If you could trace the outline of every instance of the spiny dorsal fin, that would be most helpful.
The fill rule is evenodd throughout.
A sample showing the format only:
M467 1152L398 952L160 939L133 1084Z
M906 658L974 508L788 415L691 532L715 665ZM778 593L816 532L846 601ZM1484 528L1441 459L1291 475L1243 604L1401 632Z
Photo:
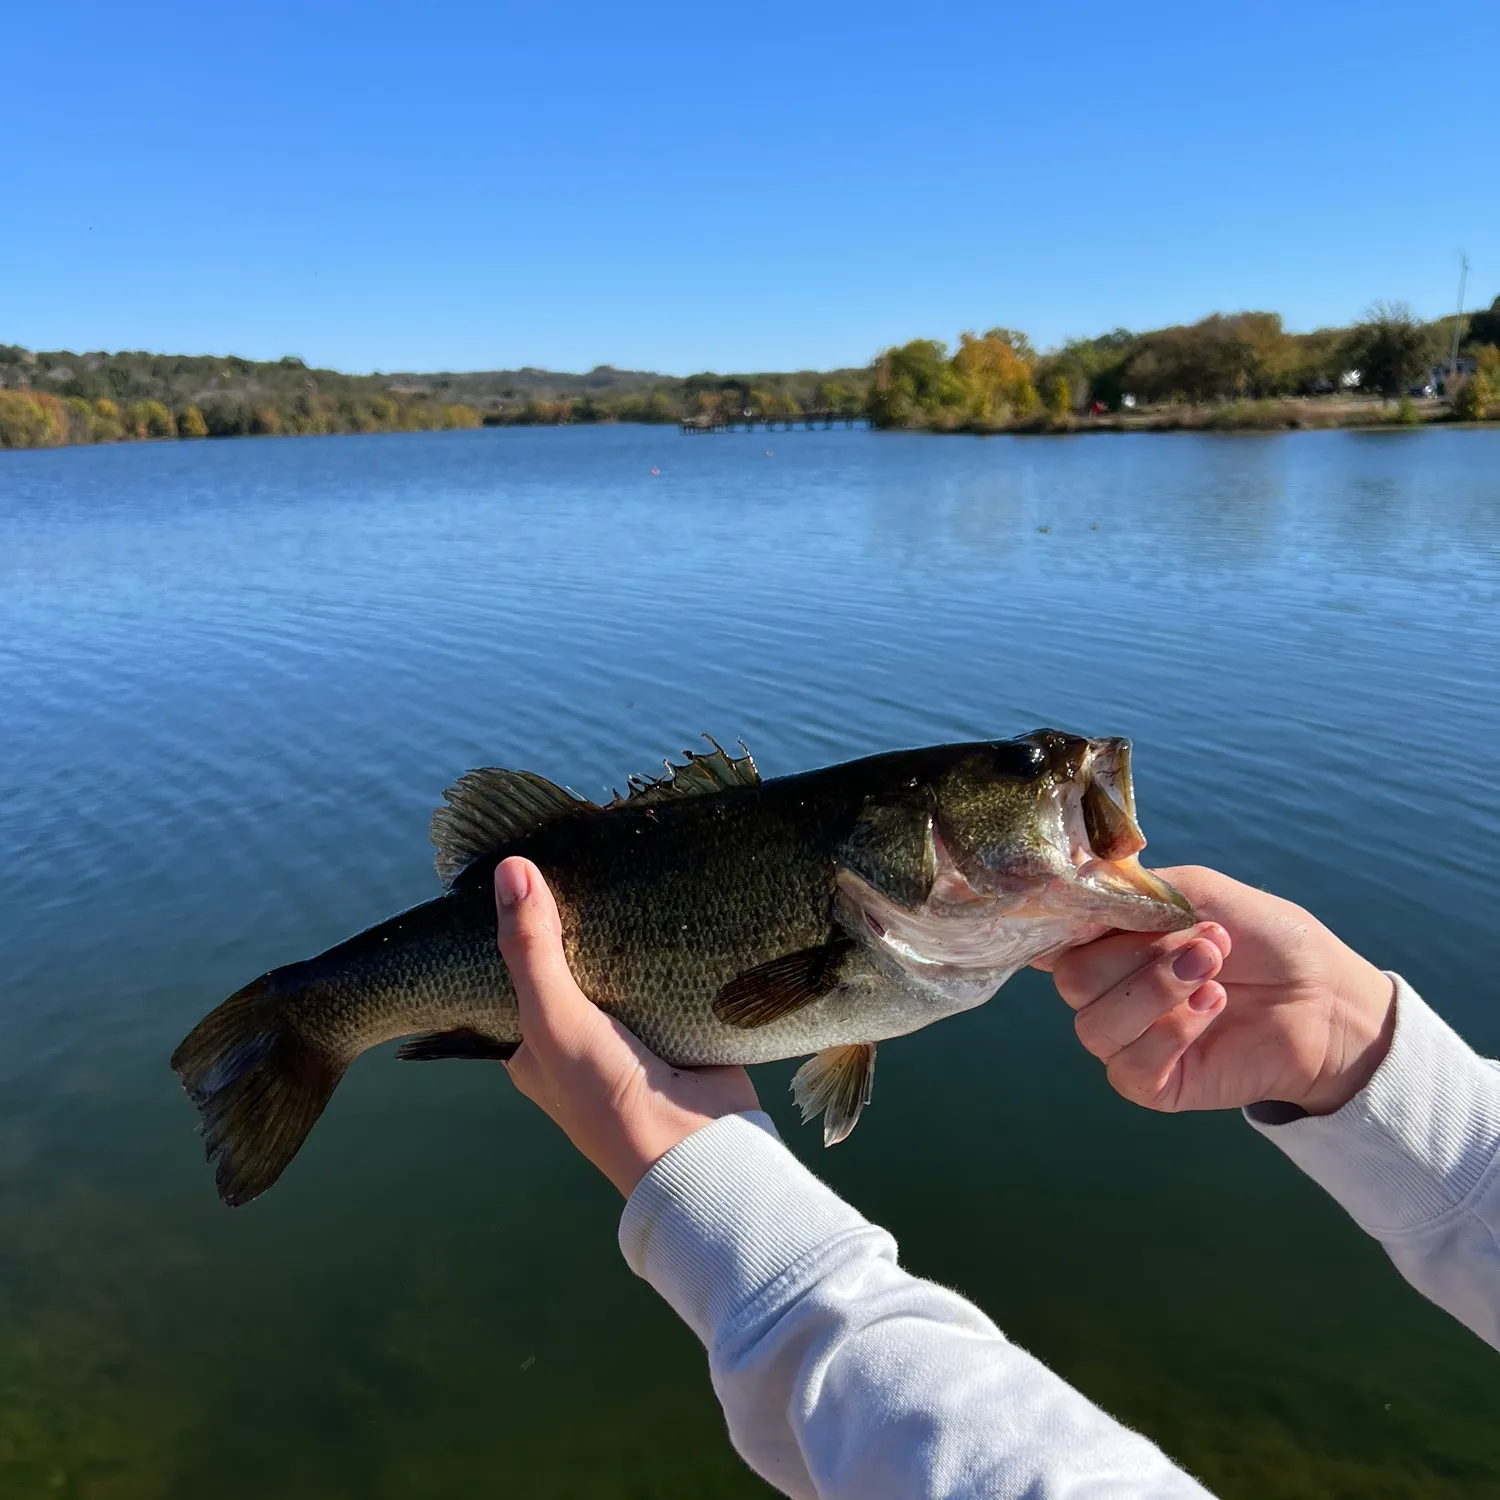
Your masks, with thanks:
M476 858L498 853L502 848L560 815L595 810L598 805L555 785L535 773L494 768L469 771L443 793L447 804L434 812L431 825L431 840L437 848L435 864L445 889L451 887L460 872Z
M433 814L430 837L437 848L436 868L446 890L458 876L474 859L496 854L506 846L560 815L599 810L600 805L581 797L532 772L487 768L468 772L443 793L447 804ZM631 776L627 795L616 794L607 807L642 806L759 783L759 776L747 748L740 742L742 757L732 758L706 733L711 753L685 751L686 765L664 762L666 773L661 777Z
M736 787L757 785L761 778L743 741L738 742L743 756L731 757L710 735L704 734L704 738L712 748L708 754L685 750L686 763L678 766L666 760L666 774L659 777L633 775L629 778L627 794L623 796L617 792L609 807L650 805L681 797L701 795Z
M851 940L843 937L831 943L779 956L740 974L722 987L712 1005L713 1014L723 1023L741 1029L755 1029L787 1016L838 987L841 961L855 946Z
M825 1148L841 1142L855 1127L863 1107L870 1102L876 1053L874 1042L826 1047L802 1065L793 1077L792 1090L805 1123L823 1111Z

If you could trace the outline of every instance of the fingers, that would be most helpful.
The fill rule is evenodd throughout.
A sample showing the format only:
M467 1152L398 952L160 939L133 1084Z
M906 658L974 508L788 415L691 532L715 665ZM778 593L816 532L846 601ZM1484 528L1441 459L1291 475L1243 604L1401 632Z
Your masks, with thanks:
M1052 972L1060 995L1075 1011L1086 1007L1155 960L1202 946L1214 948L1218 961L1203 970L1198 979L1209 979L1228 955L1232 945L1228 932L1217 923L1205 922L1182 932L1160 934L1117 932L1052 957Z
M500 863L495 874L498 946L516 989L523 1036L531 1043L573 1050L581 1036L604 1018L574 981L562 947L560 915L553 897L536 865L514 856ZM525 1047L511 1061L512 1076L522 1079L532 1063L521 1060Z
M1222 986L1210 983L1223 965L1223 954L1215 944L1190 932L1172 936L1187 939L1163 945L1163 950L1078 1011L1074 1027L1081 1042L1091 1054L1106 1061L1141 1038L1159 1019L1185 1004L1195 1013L1212 1010L1215 998L1224 994Z
M1217 982L1209 982L1197 989L1188 1005L1180 1005L1158 1019L1132 1044L1114 1053L1105 1064L1110 1083L1122 1096L1141 1105L1160 1110L1175 1111L1182 1093L1184 1057L1222 1010L1226 1002L1225 990Z

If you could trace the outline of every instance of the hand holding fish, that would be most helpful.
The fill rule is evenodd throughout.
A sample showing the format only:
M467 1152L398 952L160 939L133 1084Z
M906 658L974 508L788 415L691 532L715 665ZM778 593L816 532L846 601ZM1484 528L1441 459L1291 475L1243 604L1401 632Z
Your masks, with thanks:
M1061 954L1050 964L1060 995L1077 1013L1075 1028L1086 1049L1105 1063L1110 1082L1125 1099L1163 1111L1235 1108L1270 1101L1286 1102L1312 1114L1335 1113L1366 1085L1389 1050L1395 1022L1394 982L1293 903L1200 866L1158 872L1191 901L1202 921L1187 930L1161 934L1117 932Z
M499 949L515 986L523 1041L506 1066L518 1089L547 1113L577 1147L627 1197L652 1165L687 1136L716 1118L759 1108L759 1100L743 1067L672 1068L646 1049L624 1026L598 1009L579 988L568 967L561 940L561 924L555 900L535 864L512 857L499 864L495 876Z

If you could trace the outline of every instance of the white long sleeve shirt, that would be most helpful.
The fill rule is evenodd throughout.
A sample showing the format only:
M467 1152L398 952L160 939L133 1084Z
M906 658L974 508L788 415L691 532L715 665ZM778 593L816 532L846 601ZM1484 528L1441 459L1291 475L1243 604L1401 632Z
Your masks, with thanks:
M1144 1500L1177 1500L1209 1493L1145 1439L1112 1419L1002 1334L972 1303L899 1267L895 1242L815 1178L781 1144L768 1117L758 1113L720 1119L682 1142L654 1166L629 1197L619 1239L629 1266L653 1285L703 1341L734 1447L752 1468L793 1500ZM1273 1125L1263 1108L1250 1121L1334 1196L1383 1245L1411 1284L1500 1348L1500 1065L1479 1058L1398 978L1396 1029L1390 1053L1366 1089L1337 1114Z

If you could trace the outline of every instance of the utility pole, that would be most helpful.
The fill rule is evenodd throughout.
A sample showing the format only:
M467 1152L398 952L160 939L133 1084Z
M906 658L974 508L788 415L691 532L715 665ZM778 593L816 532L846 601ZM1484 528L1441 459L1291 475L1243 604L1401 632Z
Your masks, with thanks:
M1449 372L1449 385L1456 383L1458 372L1457 362L1462 323L1462 309L1465 292L1468 263L1466 254L1461 255L1461 274L1456 317L1451 348ZM1451 398L1452 393L1451 388L1448 393Z

